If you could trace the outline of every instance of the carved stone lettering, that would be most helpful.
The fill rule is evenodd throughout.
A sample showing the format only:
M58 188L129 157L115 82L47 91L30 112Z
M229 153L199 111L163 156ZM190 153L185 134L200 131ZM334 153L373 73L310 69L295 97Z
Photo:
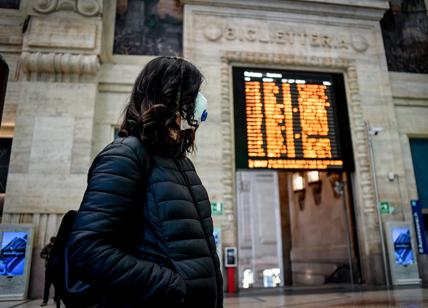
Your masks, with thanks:
M269 33L266 31L261 31L259 35L259 42L264 43L269 43L270 41Z
M257 37L257 31L254 29L248 29L246 32L246 39L251 42L256 41Z
M310 37L310 45L313 47L318 47L320 46L319 41L319 39L318 35L314 34L313 33Z
M306 46L307 45L307 41L308 35L305 33L294 33L294 36L298 38L297 39L298 43L302 46Z
M285 33L282 31L276 31L274 35L274 39L277 44L284 44L286 43L285 38Z
M236 29L232 27L228 26L227 26L225 30L225 38L228 40L235 40L237 38Z
M348 47L350 43L348 42L347 42L343 37L339 39L339 41L338 48L341 49L348 49Z
M369 45L366 39L360 34L350 37L343 35L331 35L323 33L314 33L285 31L280 29L268 31L266 28L241 28L233 25L227 24L223 29L218 26L213 27L213 24L208 24L203 31L205 38L211 41L215 41L219 40L223 37L229 41L241 41L256 42L270 44L292 45L297 44L303 47L308 47L330 49L338 49L347 50L351 48L358 52L364 52L368 49Z
M295 41L295 34L291 32L287 32L285 38L285 42L290 45L294 45Z
M328 48L332 48L332 38L326 35L323 35L321 38L321 47Z

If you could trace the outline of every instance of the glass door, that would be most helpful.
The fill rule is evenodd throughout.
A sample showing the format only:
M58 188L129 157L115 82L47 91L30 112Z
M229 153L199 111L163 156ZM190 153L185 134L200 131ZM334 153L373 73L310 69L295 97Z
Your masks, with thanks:
M283 286L283 270L282 249L281 228L277 173L273 171L239 171L237 174L237 186L238 190L237 195L238 229L238 260L239 282L240 288L261 287L272 287Z

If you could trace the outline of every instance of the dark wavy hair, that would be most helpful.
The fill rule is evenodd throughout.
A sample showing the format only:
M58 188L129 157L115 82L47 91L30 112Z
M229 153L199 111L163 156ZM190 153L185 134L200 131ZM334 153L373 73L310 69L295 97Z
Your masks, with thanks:
M189 129L182 131L176 121L178 113L184 118L191 127L197 128L197 123L194 119L195 100L203 80L201 72L191 63L181 58L173 57L157 57L146 64L135 81L130 99L123 112L124 118L120 128L119 135L121 137L132 135L139 137L141 141L151 149L159 153L171 153L183 155L194 150L195 130ZM171 130L178 136L175 141L171 136Z

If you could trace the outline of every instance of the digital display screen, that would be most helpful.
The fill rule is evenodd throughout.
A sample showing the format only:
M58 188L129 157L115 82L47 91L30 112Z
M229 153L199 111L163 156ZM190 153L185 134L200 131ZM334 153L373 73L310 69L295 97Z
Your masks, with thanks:
M303 170L343 169L344 165L342 152L336 103L335 81L331 74L297 72L249 68L234 68L235 136L235 141L238 148L238 168L286 169Z
M236 249L232 248L226 248L226 265L230 267L232 266L232 267L236 266L237 262L236 257Z
M9 232L5 231L7 232L3 232L1 248L0 253L0 275L11 276L18 276L24 274L25 260L25 254L27 245L28 237L27 232Z
M392 229L392 233L394 248L395 260L396 264L405 266L407 265L414 264L414 257L411 244L411 237L409 228L405 227L397 227Z

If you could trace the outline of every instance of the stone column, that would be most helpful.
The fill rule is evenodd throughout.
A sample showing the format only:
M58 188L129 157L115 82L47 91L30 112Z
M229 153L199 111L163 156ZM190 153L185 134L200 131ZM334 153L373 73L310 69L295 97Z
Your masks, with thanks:
M42 295L44 267L39 255L40 250L56 232L63 214L67 211L79 207L85 187L87 173L91 159L91 149L95 104L97 89L97 75L100 65L99 61L102 27L101 13L102 7L102 0L53 0L51 1L29 1L29 24L24 29L23 46L21 56L21 65L24 79L21 83L21 101L17 109L15 131L12 148L3 219L3 223L32 223L34 227L35 237L29 297L38 297Z

